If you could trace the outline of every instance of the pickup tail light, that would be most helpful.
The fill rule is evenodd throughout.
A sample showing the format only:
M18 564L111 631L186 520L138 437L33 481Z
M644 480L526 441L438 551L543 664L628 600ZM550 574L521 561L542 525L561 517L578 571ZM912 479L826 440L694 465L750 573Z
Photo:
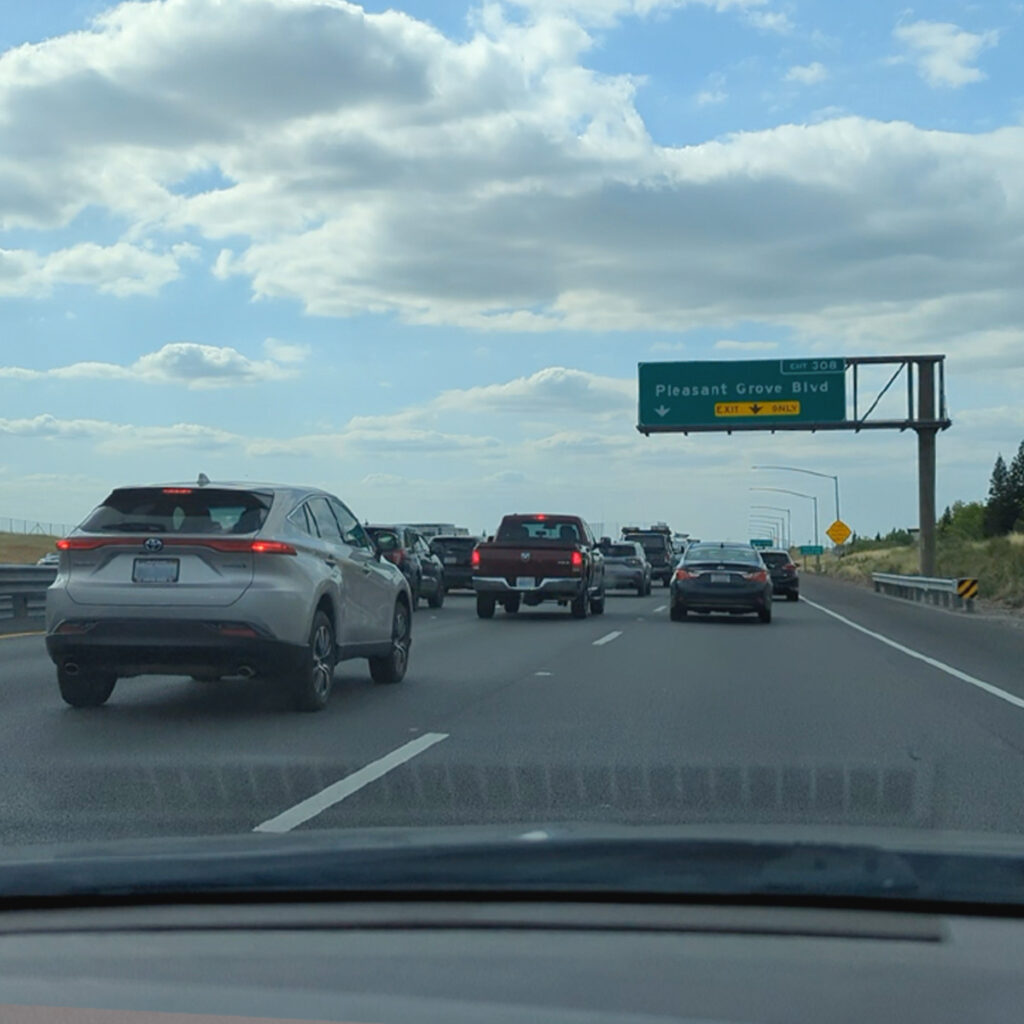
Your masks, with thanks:
M755 582L767 582L768 574L766 570L757 570L742 574L744 579Z
M572 552L571 563L573 568L581 568L583 565L583 554L577 550Z
M479 569L481 562L481 557L478 549L474 549L471 554L471 567L474 569Z

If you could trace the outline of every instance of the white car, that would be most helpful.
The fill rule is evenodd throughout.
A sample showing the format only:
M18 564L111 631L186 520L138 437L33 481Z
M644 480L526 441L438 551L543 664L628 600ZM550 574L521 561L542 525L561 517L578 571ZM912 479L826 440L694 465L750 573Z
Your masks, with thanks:
M411 594L402 572L382 555L398 541L383 535L374 540L339 498L320 490L273 485L211 484L202 476L199 483L116 488L71 535L59 541L60 563L57 578L46 594L46 643L64 700L75 707L102 705L120 678L152 674L187 675L207 681L229 676L278 678L301 710L320 710L328 701L337 660L366 657L375 682L399 682L406 673L411 642Z

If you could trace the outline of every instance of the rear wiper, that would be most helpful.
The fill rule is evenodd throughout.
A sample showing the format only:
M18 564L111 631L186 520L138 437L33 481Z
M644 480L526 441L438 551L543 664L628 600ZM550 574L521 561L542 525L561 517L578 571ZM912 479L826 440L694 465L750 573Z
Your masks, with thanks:
M161 524L132 521L126 521L124 522L107 524L99 528L103 531L144 532L166 532L166 527Z

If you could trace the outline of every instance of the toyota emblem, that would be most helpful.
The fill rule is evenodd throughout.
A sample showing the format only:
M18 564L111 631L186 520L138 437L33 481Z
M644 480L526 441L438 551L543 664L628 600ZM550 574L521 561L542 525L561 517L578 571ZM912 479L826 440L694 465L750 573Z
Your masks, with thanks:
M164 545L163 541L157 537L151 537L146 539L143 546L147 551L154 552L161 551Z
M520 555L521 561L526 562L531 559L531 553L528 551L523 551Z

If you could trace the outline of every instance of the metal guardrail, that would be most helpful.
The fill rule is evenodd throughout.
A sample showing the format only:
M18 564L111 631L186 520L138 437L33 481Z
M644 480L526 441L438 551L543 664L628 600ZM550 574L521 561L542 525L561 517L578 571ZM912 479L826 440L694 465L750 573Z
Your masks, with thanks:
M45 592L57 575L57 567L26 565L0 565L0 629L15 627L19 624L34 625L40 624L45 612Z
M907 599L973 612L980 582L975 578L940 578L882 573L871 573L875 591Z

